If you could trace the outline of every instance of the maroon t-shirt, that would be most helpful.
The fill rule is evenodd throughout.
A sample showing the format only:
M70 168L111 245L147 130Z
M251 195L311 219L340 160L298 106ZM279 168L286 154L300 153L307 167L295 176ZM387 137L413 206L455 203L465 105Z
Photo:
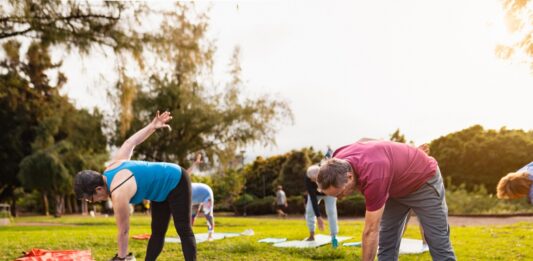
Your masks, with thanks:
M381 141L368 141L358 142L339 148L334 152L333 157L346 160L350 163L357 176L357 185L359 189L365 197L366 203L366 209L369 211L375 211L383 207L388 198L397 198L405 196L415 191L419 188L428 180L435 175L438 165L435 159L429 156L421 150L412 146L401 143L379 140Z

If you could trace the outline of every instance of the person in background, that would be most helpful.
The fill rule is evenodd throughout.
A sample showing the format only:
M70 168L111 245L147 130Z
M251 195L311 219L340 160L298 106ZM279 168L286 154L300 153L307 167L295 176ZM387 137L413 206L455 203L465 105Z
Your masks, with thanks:
M332 157L333 153L333 151L329 145L328 144L326 152L324 156L324 159L328 159Z
M323 200L325 204L326 212L329 224L332 245L335 249L338 245L338 242L335 236L338 234L337 215L336 198L325 194L318 191L318 187L316 181L320 168L318 165L312 165L307 170L306 176L304 178L308 196L307 202L305 210L306 223L308 227L310 235L306 241L315 241L315 219L317 222L319 230L324 230L324 222L319 210L318 203Z
M501 178L497 186L497 197L500 199L517 199L527 197L530 204L533 204L533 162L532 162L521 168L515 172L509 173L505 176Z
M278 187L277 185L276 196L276 210L278 214L278 216L283 217L287 217L287 215L285 212L287 207L288 207L286 195L284 191L283 190L281 185L279 185Z
M210 242L213 238L213 235L215 226L214 215L213 208L214 210L214 197L212 189L208 185L201 183L191 183L192 193L192 212L191 225L194 225L195 219L198 213L202 211L206 219L208 228L208 239Z

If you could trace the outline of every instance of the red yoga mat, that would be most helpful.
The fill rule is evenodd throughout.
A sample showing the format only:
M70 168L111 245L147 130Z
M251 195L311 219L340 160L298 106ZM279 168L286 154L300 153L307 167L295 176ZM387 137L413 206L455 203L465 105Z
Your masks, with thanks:
M33 249L21 257L16 259L15 261L94 261L91 255L91 250L51 250L37 249Z
M141 235L136 235L132 236L133 239L140 240L146 240L150 239L151 234L150 236L150 234L139 234Z

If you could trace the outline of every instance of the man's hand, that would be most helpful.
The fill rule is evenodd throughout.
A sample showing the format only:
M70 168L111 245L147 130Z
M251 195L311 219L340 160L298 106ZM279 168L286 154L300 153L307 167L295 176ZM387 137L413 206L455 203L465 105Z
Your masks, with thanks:
M324 230L324 222L322 218L323 217L317 217L317 222L319 230L322 231Z
M157 111L156 116L153 120L151 124L155 129L164 128L168 128L170 131L171 129L170 125L166 124L166 123L172 119L172 117L170 114L170 112L166 111L164 113L160 114L159 111Z

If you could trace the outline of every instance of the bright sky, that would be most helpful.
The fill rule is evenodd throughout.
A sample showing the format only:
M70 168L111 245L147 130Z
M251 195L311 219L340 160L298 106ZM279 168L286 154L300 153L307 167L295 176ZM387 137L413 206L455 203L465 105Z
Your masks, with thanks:
M217 49L214 72L217 82L227 78L227 65L235 45L241 46L242 77L245 81L246 93L251 96L267 93L278 95L289 102L295 117L294 125L282 125L276 137L278 146L265 148L258 146L245 149L248 156L277 154L308 146L323 150L329 145L335 148L365 137L386 138L399 127L409 140L419 144L476 124L498 129L503 126L510 128L533 129L530 103L526 97L533 97L533 75L526 64L497 58L494 51L497 44L505 43L512 37L505 29L501 2L495 0L455 1L308 1L212 1L210 36L216 40ZM96 68L90 64L82 71L73 60L64 63L76 77L70 76L68 94L82 106L101 106L102 98L95 92L87 91L94 81L87 78L110 69L112 65L100 64Z

